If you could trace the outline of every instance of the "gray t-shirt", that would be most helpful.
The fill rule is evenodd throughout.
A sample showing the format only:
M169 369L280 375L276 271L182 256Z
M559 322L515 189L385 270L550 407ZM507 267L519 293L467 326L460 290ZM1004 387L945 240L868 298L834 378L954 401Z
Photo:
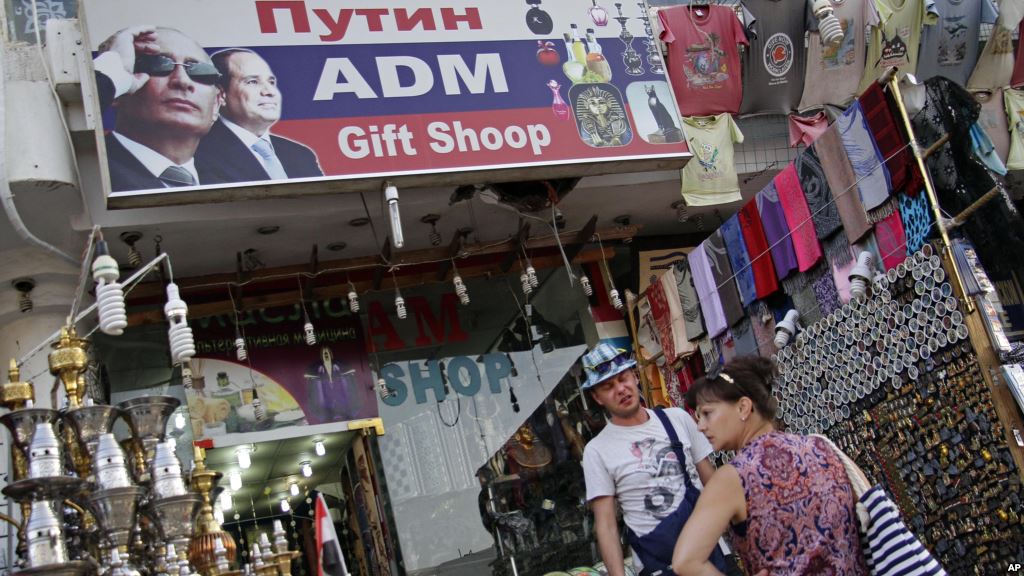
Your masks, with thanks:
M741 114L789 113L798 107L803 91L806 60L805 40L807 0L748 0L744 3L756 20L747 23L746 28L755 35L743 57L743 98L740 110Z
M935 9L939 15L939 20L936 25L923 27L920 53L916 77L923 81L935 76L944 76L962 85L966 83L977 62L980 51L979 39L981 23L995 23L997 16L997 11L991 0L935 0Z
M603 430L586 445L583 458L587 502L603 496L614 496L622 510L626 525L639 536L649 533L666 517L676 510L684 497L686 489L679 465L661 421L652 411L648 410L649 418L644 424L633 426L620 426L608 422ZM667 408L665 412L674 426L686 457L686 469L695 487L704 489L696 469L696 463L711 455L712 447L689 414L680 408Z
M823 47L818 29L819 21L808 9L808 28L811 33L808 40L808 56L803 94L799 107L802 111L828 104L845 105L855 97L865 65L865 27L877 23L877 17L872 0L831 0L833 12L844 32L844 39L839 45Z

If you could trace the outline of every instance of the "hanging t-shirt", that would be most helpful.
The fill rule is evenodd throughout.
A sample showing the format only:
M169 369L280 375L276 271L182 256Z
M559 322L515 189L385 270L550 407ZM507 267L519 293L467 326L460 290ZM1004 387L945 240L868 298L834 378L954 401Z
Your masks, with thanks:
M689 206L705 206L733 202L741 199L739 185L734 160L734 143L743 142L743 135L730 115L725 113L715 116L683 117L686 126L687 142L694 157L681 171L682 194Z
M938 16L932 10L933 0L874 0L878 16L878 23L872 26L864 74L858 92L862 92L886 70L893 66L899 67L900 75L916 72L921 36L923 26L935 24Z
M831 0L834 15L839 21L844 33L843 41L838 45L822 46L818 29L818 19L809 13L807 25L811 33L808 40L808 53L803 95L799 105L800 111L826 104L844 105L856 96L859 83L865 69L865 27L877 24L877 14L872 0Z
M756 35L743 57L743 99L740 109L741 114L789 113L797 108L803 91L806 60L806 52L803 48L806 25L807 0L746 0L745 5L756 20L747 23L747 29Z
M1013 33L1018 27L1024 17L1024 1L1000 1L999 16L988 40L967 83L967 88L973 90L992 89L1009 85L1013 76L1014 60Z
M980 50L980 29L982 23L992 24L996 21L997 11L991 0L936 0L935 8L938 13L937 25L925 27L922 34L921 47L921 59L918 65L916 76L922 81L934 76L945 76L962 85L966 83L977 62Z
M701 309L706 325L708 338L713 338L724 332L727 327L726 319L718 293L707 254L703 243L693 249L689 256L689 262L694 284L698 297Z
M677 6L658 10L658 16L662 29L660 37L668 46L668 72L682 116L701 116L738 112L742 96L741 71L738 44L748 45L741 23L731 8L716 5L699 7Z
M981 105L981 109L977 123L985 130L994 147L996 154L1003 163L1007 162L1010 146L1010 139L1002 87L992 90L976 91L972 93L974 97ZM1024 53L1024 49L1019 52Z
M1008 169L1013 170L1024 169L1024 90L1016 89L1005 89L1004 96L1006 115L1011 137L1010 149L1006 165Z

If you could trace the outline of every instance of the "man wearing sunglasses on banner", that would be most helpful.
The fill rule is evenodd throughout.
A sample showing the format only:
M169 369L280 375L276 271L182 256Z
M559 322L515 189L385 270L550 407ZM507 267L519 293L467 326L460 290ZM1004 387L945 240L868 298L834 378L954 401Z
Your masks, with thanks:
M201 139L210 129L223 102L223 96L217 84L220 76L206 52L195 41L175 29L138 26L121 30L100 45L99 55L94 59L98 94L102 108L112 107L116 113L115 128L106 138L107 157L112 191L124 191L181 187L222 182L211 171L196 163L195 153Z
M604 343L600 343L582 358L586 379L581 386L607 412L608 424L585 447L583 462L587 494L595 519L595 530L601 555L610 576L624 576L624 563L616 517L616 506L621 507L634 560L641 576L670 576L672 554L679 535L696 502L702 488L715 471L708 457L713 449L690 415L682 409L650 410L642 406L635 361L625 351ZM738 573L733 561L726 562L722 549L716 548L710 559L722 572Z
M323 176L316 155L311 149L297 142L270 133L270 129L281 117L282 95L277 83L277 79L269 65L263 58L251 50L243 48L229 48L212 54L211 59L221 75L220 84L224 93L225 102L220 118L203 139L196 153L197 160L211 166L225 182L260 181Z

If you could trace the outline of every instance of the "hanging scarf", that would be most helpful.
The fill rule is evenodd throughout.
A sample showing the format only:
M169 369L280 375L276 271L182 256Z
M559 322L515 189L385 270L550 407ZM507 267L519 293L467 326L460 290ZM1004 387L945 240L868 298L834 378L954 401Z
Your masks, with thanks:
M751 269L753 274L757 298L762 300L779 289L772 257L759 214L756 200L749 202L743 206L738 213L739 221L742 235L751 263Z
M832 195L816 150L812 147L803 151L794 161L801 187L808 205L818 239L822 240L829 237L842 226L837 207L832 200Z
M777 279L784 279L797 268L798 263L789 230L774 182L772 182L758 193L755 199L766 240L770 248L771 256Z
M813 148L817 153L829 185L830 191L847 237L857 242L872 229L868 220L866 212L860 200L854 171L844 148L837 126L833 125L816 141Z
M811 281L813 286L813 290L822 316L826 317L842 307L839 294L833 278L831 267L824 263L816 268L811 272Z
M789 139L790 147L795 147L802 143L805 147L809 147L828 127L828 120L824 111L820 111L812 116L802 116L795 114L788 115Z
M737 215L733 215L722 224L721 231L732 269L736 277L736 281L743 305L747 306L757 298L754 276L746 246L742 238L739 220Z
M785 291L793 301L793 306L800 314L801 325L808 326L821 319L821 315L811 279L809 273L800 272L782 281Z
M757 303L750 310L750 315L752 327L757 344L759 354L763 357L769 357L777 352L774 344L775 328L775 323L774 318L766 303L762 302Z
M708 257L704 247L706 242L700 244L690 253L689 260L693 280L699 300L702 313L707 329L707 337L719 336L727 327L725 316L718 293Z
M677 261L673 266L677 283L677 288L683 311L684 328L687 340L696 340L704 334L703 316L700 307L700 303L694 283L693 277L688 258Z
M842 231L827 242L825 248L827 260L831 269L834 282L841 303L847 303L851 300L849 275L856 263L849 243Z
M901 191L915 196L923 186L923 181L911 150L908 146L904 130L898 125L887 96L882 87L876 82L860 95L858 99L869 127L881 154L886 159L886 166L890 173L892 189L895 192Z
M864 119L863 112L858 102L855 102L836 120L845 149L858 180L858 187L861 200L866 210L870 210L885 202L890 193L890 176L884 164L884 159L878 149Z
M757 341L752 328L752 322L749 317L745 317L731 328L735 354L737 356L758 355L758 350Z
M704 366L705 374L712 375L717 375L720 369L721 363L721 358L718 346L715 340L706 336L698 342Z
M791 236L799 267L800 272L808 270L816 264L822 255L808 206L800 184L795 165L791 162L773 179Z
M898 210L875 225L875 236L881 258L886 270L893 268L906 259L906 239L902 222Z
M932 213L926 195L920 194L913 196L902 194L898 196L900 213L905 233L908 253L914 253L921 249L926 241L931 231L933 220Z
M726 319L727 325L731 326L743 317L743 308L725 245L721 227L706 239L704 243L706 253L711 266L712 273Z

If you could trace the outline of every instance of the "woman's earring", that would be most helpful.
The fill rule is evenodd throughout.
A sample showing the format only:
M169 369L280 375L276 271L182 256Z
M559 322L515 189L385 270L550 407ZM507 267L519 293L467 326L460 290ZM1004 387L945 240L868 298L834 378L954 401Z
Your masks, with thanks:
M746 416L742 416L740 420L744 422L747 421L747 417Z

